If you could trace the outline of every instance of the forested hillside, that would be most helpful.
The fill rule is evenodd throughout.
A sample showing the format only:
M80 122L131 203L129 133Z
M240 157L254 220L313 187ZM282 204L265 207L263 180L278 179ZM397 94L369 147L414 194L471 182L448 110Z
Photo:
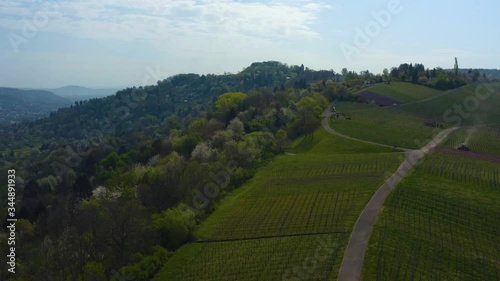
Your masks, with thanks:
M271 160L275 154L283 153L288 141L300 135L311 135L319 125L321 115L329 101L322 93L312 89L311 82L337 78L333 71L313 71L300 66L289 67L278 62L254 63L239 74L211 75L184 74L168 78L152 86L124 89L109 97L80 102L52 113L49 117L32 122L2 127L3 138L1 144L2 175L7 175L7 169L16 169L18 224L21 234L17 255L19 264L25 265L21 280L76 280L82 276L90 280L105 280L126 264L140 268L141 263L158 262L168 256L168 252L193 239L191 232L194 226L213 210L220 198L251 177L257 168ZM158 268L152 266L150 270L140 274L153 275Z
M404 66L376 75L366 71L359 73L345 69L339 74L331 70L315 71L302 66L290 66L277 62L254 63L237 74L212 75L180 74L160 81L155 85L122 89L112 96L79 102L51 113L48 117L36 121L1 127L0 152L0 174L5 178L9 169L15 169L20 240L17 257L23 268L18 280L109 280L118 272L132 272L136 280L147 280L154 276L172 252L187 242L195 240L194 227L206 218L217 206L220 199L252 177L257 169L273 160L274 155L283 153L288 143L300 136L314 137L314 132L320 125L321 116L331 101L369 102L352 93L375 83L395 81L412 82L430 87L443 84L447 88L460 87L467 77L437 69L435 77L431 70L419 71L422 67ZM7 236L0 234L0 247L6 247ZM0 210L3 217L7 208L5 203ZM7 200L2 192L0 200ZM5 257L0 257L0 262L5 263ZM0 275L3 281L9 275Z

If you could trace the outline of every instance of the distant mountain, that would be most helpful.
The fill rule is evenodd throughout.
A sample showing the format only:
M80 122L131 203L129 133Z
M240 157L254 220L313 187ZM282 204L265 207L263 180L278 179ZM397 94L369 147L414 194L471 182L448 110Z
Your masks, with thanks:
M59 96L67 99L71 101L77 101L86 100L94 98L99 98L108 96L113 95L119 90L117 89L93 89L80 86L66 86L61 88L47 89L47 90Z
M9 124L29 120L34 120L43 117L48 116L50 112L55 111L60 108L69 106L72 102L69 100L56 95L50 91L40 90L24 90L13 88L0 88L0 124Z

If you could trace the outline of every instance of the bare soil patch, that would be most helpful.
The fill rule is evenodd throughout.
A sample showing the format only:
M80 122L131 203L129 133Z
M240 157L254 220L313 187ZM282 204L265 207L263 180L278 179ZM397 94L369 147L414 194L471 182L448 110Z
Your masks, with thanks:
M364 101L371 102L373 101L376 104L380 106L390 106L402 104L402 102L385 96L379 94L374 92L369 91L365 91L359 92L357 95L361 97Z
M496 163L500 163L500 155L494 154L484 153L472 151L465 151L457 149L446 147L436 147L434 150L436 151L454 154L457 155L461 155L461 156L474 158L491 162Z

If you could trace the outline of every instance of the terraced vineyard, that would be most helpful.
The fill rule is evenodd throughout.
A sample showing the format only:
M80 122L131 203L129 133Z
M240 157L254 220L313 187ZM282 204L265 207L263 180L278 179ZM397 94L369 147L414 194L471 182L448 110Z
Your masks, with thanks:
M443 144L443 146L454 148L456 148L463 143L465 143L469 146L472 151L484 153L491 153L495 154L500 155L500 130L496 128L484 126L482 127L474 127L462 128L452 133L449 137Z
M200 227L197 232L199 241L180 248L154 280L279 280L289 274L290 279L303 275L308 276L309 280L335 280L336 276L350 232L359 214L375 191L399 166L402 156L391 149L346 140L340 137L332 136L322 129L315 134L314 139L307 138L299 140L294 146L296 155L284 155L276 158L274 162L260 172L247 184L224 199L220 206ZM323 259L315 257L318 251L326 250L332 252ZM379 153L363 154L369 148Z
M371 237L368 254L365 260L364 280L500 280L500 208L498 204L500 197L500 165L443 153L435 153L427 158L421 166L397 188L387 201L384 209Z

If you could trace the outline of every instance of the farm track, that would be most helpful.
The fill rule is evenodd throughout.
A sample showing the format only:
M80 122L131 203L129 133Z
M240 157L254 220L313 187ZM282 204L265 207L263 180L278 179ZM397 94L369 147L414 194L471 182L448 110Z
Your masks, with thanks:
M338 280L342 281L361 280L361 276L362 272L365 254L373 227L383 206L384 201L394 188L399 183L421 158L431 151L452 132L458 128L454 127L443 131L434 138L434 139L421 149L415 150L400 148L404 151L406 156L403 162L395 173L378 189L365 207L361 214L358 218L351 234L347 248L339 271ZM329 117L332 113L328 110L324 114L323 124L324 128L330 133L350 139L385 147L393 147L386 145L357 139L338 133L329 126Z

